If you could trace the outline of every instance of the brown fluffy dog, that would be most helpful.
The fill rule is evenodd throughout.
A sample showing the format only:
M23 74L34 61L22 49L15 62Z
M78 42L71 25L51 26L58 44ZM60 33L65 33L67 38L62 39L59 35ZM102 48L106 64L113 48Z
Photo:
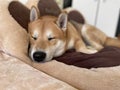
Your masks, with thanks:
M30 10L26 7L20 3L15 1L10 4L8 10L9 8L10 13L21 26L27 30L29 28L28 32L30 37L30 50L29 54L33 61L38 61L36 62L44 61L48 61L55 57L62 55L66 50L73 48L77 51L80 52L90 54L94 53L100 50L105 46L113 46L120 47L120 41L117 39L111 38L107 36L102 32L93 26L86 24L81 24L79 23L84 23L85 20L84 19L82 15L81 15L77 12L68 13L68 15L65 13L61 13L60 15L60 9L59 9L54 1L51 3L51 9L49 4L48 6L48 2L46 7L47 8L43 7L43 3L46 5L44 0L40 0L40 1L38 4L38 8L39 10L42 14L39 15L39 13L35 7L31 7L33 8ZM53 13L51 15L51 12L47 13L47 12L43 10L49 10L50 7L50 11L55 11L57 10L59 12ZM68 18L73 20L75 21L68 22ZM86 46L90 46L90 48L88 47ZM29 22L29 26L28 24Z
M70 22L68 22L67 14L65 13L61 13L58 17L58 18L53 16L47 15L49 16L44 16L40 17L39 14L39 13L35 7L32 7L30 13L30 22L28 26L28 31L30 38L30 46L31 44L30 51L30 56L34 62L35 61L39 62L42 61L48 61L55 57L62 55L66 50L73 48L77 51L80 52L88 54L91 54L96 52L100 50L106 45L120 47L120 41L116 39L111 38L107 36L102 32L96 28L92 26L87 24L81 25L75 22L74 21L72 25ZM88 48L86 45L86 44L92 47L93 48ZM74 23L74 27L73 25Z

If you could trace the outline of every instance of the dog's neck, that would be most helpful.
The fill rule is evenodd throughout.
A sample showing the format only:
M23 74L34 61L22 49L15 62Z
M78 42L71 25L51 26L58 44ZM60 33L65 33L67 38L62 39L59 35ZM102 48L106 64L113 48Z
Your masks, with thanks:
M71 22L68 22L68 24L66 34L66 41L67 39L66 44L66 50L71 49L75 48L74 47L74 45L77 39L78 40L79 39L79 35L77 35L81 33L77 32L81 30L81 28L77 26L76 28Z

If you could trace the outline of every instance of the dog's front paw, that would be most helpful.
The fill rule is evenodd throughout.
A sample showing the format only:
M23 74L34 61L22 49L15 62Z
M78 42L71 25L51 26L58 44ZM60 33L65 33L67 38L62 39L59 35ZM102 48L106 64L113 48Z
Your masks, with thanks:
M87 54L93 54L99 52L97 50L92 48L93 49L89 49L85 48L83 49L77 50L77 52L81 52Z
M92 50L90 49L88 54L93 54L99 52L96 50Z

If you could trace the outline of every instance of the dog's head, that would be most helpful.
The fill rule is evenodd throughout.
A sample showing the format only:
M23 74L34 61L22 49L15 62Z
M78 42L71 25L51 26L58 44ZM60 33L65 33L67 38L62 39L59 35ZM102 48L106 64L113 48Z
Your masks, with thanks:
M66 37L67 25L67 14L65 13L61 13L58 17L50 16L44 16L40 17L39 13L35 7L32 7L30 13L30 22L28 26L28 31L30 38L30 47L29 54L32 60L35 61L39 62L44 61L48 61L52 59L54 57L60 56L61 55L65 52L66 48L66 39L67 35Z

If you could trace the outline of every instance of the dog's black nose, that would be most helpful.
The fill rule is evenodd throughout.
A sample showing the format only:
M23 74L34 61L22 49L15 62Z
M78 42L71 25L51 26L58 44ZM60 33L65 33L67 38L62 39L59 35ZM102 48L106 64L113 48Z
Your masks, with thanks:
M33 54L33 59L37 62L45 61L44 60L46 56L46 53L38 51Z

